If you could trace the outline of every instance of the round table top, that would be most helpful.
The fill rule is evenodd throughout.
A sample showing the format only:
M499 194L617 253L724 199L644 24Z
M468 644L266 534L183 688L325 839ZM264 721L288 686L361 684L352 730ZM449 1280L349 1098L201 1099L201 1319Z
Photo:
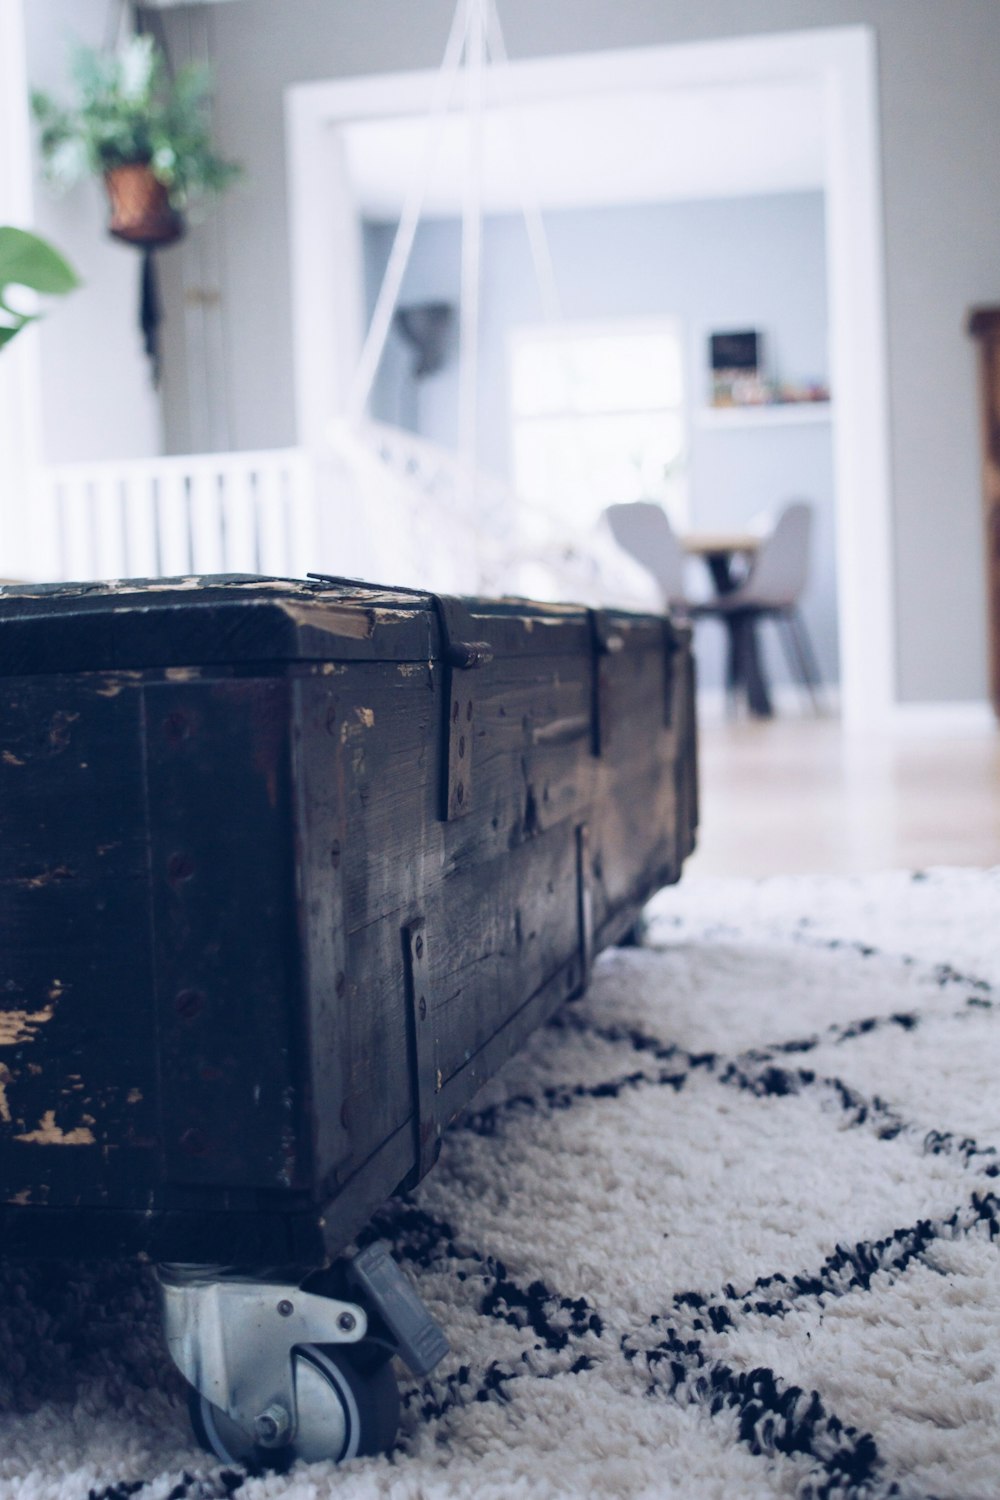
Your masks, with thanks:
M692 532L681 534L679 539L684 551L690 555L704 556L723 555L736 553L751 554L757 551L761 543L761 537L754 532Z

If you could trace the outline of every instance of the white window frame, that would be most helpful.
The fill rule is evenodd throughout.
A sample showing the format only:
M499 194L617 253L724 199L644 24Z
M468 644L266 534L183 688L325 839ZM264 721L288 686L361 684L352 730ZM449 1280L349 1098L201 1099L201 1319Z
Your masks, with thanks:
M680 318L656 314L648 317L608 318L513 326L507 334L507 386L509 398L509 470L512 487L519 497L534 502L534 497L522 495L516 463L516 431L519 425L562 418L583 420L605 416L639 416L665 412L676 414L682 429L681 474L673 487L673 500L669 509L672 522L680 529L687 525L690 515L686 465L690 457L689 396L684 328ZM618 336L669 336L675 345L680 366L681 391L676 406L659 403L583 413L572 406L560 410L534 414L521 414L516 410L514 381L515 360L519 346L542 339L573 341ZM645 498L659 499L659 495L641 495L637 493L618 496L621 501Z

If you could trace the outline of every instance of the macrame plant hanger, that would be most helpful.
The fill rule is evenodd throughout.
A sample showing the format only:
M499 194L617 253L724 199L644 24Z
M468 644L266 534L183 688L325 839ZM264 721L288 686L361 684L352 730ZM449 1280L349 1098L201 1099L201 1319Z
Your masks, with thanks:
M106 173L105 182L111 204L110 235L140 250L142 256L139 281L138 320L145 354L149 360L153 386L158 388L161 372L160 326L162 321L162 308L155 257L156 250L177 241L185 231L183 217L167 203L165 190L160 189L153 204L149 204L147 187L126 166ZM132 0L110 0L105 37L105 51L115 51L119 45L123 27L127 22L137 35L143 35L146 26L140 11ZM157 40L169 71L172 66L161 34Z
M413 178L402 209L382 281L341 421L334 423L330 435L334 446L352 454L356 466L371 473L372 457L366 463L360 451L366 411L394 318L445 125L460 78L464 79L469 138L463 196L460 309L459 382L459 457L462 481L469 504L475 506L478 493L478 381L482 270L482 189L486 83L491 80L495 97L509 96L507 56L495 0L458 0L427 115L428 127L421 171ZM557 320L559 311L551 254L526 155L509 113L499 114L515 166L522 214L545 321Z

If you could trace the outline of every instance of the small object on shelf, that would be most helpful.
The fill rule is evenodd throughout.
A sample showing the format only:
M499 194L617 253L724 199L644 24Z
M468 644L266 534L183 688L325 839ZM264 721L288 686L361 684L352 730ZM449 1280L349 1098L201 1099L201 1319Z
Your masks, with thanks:
M760 332L755 330L712 333L709 337L710 366L712 377L712 404L716 406L729 406L763 404L772 399L770 383L765 379L762 369L763 340Z

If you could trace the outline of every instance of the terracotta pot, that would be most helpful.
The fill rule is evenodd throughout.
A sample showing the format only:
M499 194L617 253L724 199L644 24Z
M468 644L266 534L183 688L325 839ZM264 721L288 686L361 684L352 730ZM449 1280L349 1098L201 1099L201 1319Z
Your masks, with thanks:
M153 174L147 163L139 162L119 166L106 171L104 180L110 206L109 232L115 237L132 244L151 247L167 245L179 239L185 228L182 215L170 205L166 188Z

